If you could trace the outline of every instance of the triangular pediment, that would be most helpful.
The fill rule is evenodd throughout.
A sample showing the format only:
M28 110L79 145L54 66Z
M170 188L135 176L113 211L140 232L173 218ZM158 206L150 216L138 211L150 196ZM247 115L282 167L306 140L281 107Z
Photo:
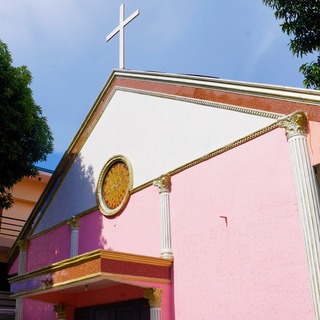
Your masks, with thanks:
M256 133L276 122L280 115L268 112L226 104L185 97L181 97L165 93L156 93L139 89L122 87L114 87L102 100L91 113L91 121L87 121L82 129L82 135L73 141L73 145L78 145L79 151L68 170L63 173L63 179L55 191L54 196L41 214L42 218L36 225L34 232L38 233L97 206L96 189L100 173L107 161L116 155L123 155L131 162L133 173L133 189L143 186L165 173L175 171L189 163Z

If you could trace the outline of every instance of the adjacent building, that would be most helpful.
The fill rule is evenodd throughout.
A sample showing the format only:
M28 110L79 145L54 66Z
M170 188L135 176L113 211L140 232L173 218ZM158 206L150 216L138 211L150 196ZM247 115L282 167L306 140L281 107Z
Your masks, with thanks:
M12 192L14 203L13 207L7 210L0 210L0 290L0 319L13 319L15 311L15 300L10 298L10 286L8 282L8 265L7 256L15 241L33 209L37 201L40 197L52 174L52 171L42 168L38 168L39 174L35 177L28 177L24 178L14 186Z

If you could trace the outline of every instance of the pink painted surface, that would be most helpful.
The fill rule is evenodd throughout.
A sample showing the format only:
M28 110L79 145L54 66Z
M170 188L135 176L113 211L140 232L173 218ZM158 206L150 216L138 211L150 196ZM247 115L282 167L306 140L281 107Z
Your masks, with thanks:
M209 319L284 320L312 320L313 314L307 268L287 141L283 129L278 129L172 177L172 190L170 195L172 238L174 257L173 284L164 290L163 305L163 320L186 319ZM90 251L98 248L152 256L160 256L161 248L160 225L160 206L158 190L154 187L149 187L133 195L123 213L115 218L106 218L99 211L81 217L79 233L79 254ZM28 252L28 271L32 270L69 257L70 243L70 226L62 226L31 240ZM102 296L102 292L98 292L99 300ZM77 301L83 305L86 301Z
M288 319L292 320L313 319L312 306L305 254L290 162L288 145L283 129L278 129L186 171L172 178L171 208L174 261L174 283L176 319L214 319L279 320Z
M56 262L66 259L70 257L70 233L71 233L69 225L64 225L59 227L30 240L28 245L27 268L27 272L29 272L49 265Z
M308 144L311 161L313 165L315 165L320 164L320 149L319 145L320 129L320 123L311 121L309 121L309 125Z
M102 226L102 218L103 220L102 214L98 211L94 212L81 217L79 227L79 245L78 249L80 254L92 251L98 249L103 249L104 247L103 235L101 234Z
M26 300L24 301L23 314L23 319L28 320L55 320L57 319L56 314L54 311L53 306L54 305L42 302L30 300Z
M10 268L8 274L10 275L17 274L18 272L19 256L17 256Z
M158 189L153 186L132 195L128 204L124 211L118 216L111 218L107 218L98 211L81 218L79 232L79 254L83 253L97 249L97 248L130 253L159 257L161 253L160 222L160 210Z

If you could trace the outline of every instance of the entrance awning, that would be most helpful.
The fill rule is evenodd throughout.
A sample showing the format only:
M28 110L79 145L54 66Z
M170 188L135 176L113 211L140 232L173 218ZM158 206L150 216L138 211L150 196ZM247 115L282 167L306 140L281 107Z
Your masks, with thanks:
M99 290L105 288L122 285L132 285L147 288L152 283L167 284L171 283L171 268L174 261L166 259L102 250L96 250L91 252L67 259L40 269L14 277L10 279L11 287L12 297L17 298L29 298L47 302L56 303L59 299L59 293L74 295L82 293L87 290Z

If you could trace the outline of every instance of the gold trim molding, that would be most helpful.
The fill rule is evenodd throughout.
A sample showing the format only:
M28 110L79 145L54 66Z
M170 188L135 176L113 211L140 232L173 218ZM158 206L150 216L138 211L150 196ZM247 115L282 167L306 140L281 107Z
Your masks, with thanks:
M103 250L96 250L85 254L64 260L37 270L10 278L10 282L12 291L12 297L19 298L56 290L65 286L69 286L76 287L85 281L92 280L96 282L107 280L119 283L125 283L130 284L137 281L148 283L171 283L171 268L174 263L170 260L153 257L136 255Z
M225 146L207 154L203 156L170 171L163 175L163 177L167 175L171 177L181 172L210 159L215 157L219 155L243 144L273 130L278 128L279 126L278 122L276 122L255 132L251 134L233 142ZM131 190L131 195L153 185L155 180L151 180Z
M10 278L10 284L18 281L23 280L29 279L39 275L55 272L66 268L76 266L83 263L102 258L103 259L108 259L126 262L137 263L156 266L165 267L172 267L172 261L167 259L131 254L104 250L95 250L90 252L58 262L37 270L26 273L20 276L17 276Z

